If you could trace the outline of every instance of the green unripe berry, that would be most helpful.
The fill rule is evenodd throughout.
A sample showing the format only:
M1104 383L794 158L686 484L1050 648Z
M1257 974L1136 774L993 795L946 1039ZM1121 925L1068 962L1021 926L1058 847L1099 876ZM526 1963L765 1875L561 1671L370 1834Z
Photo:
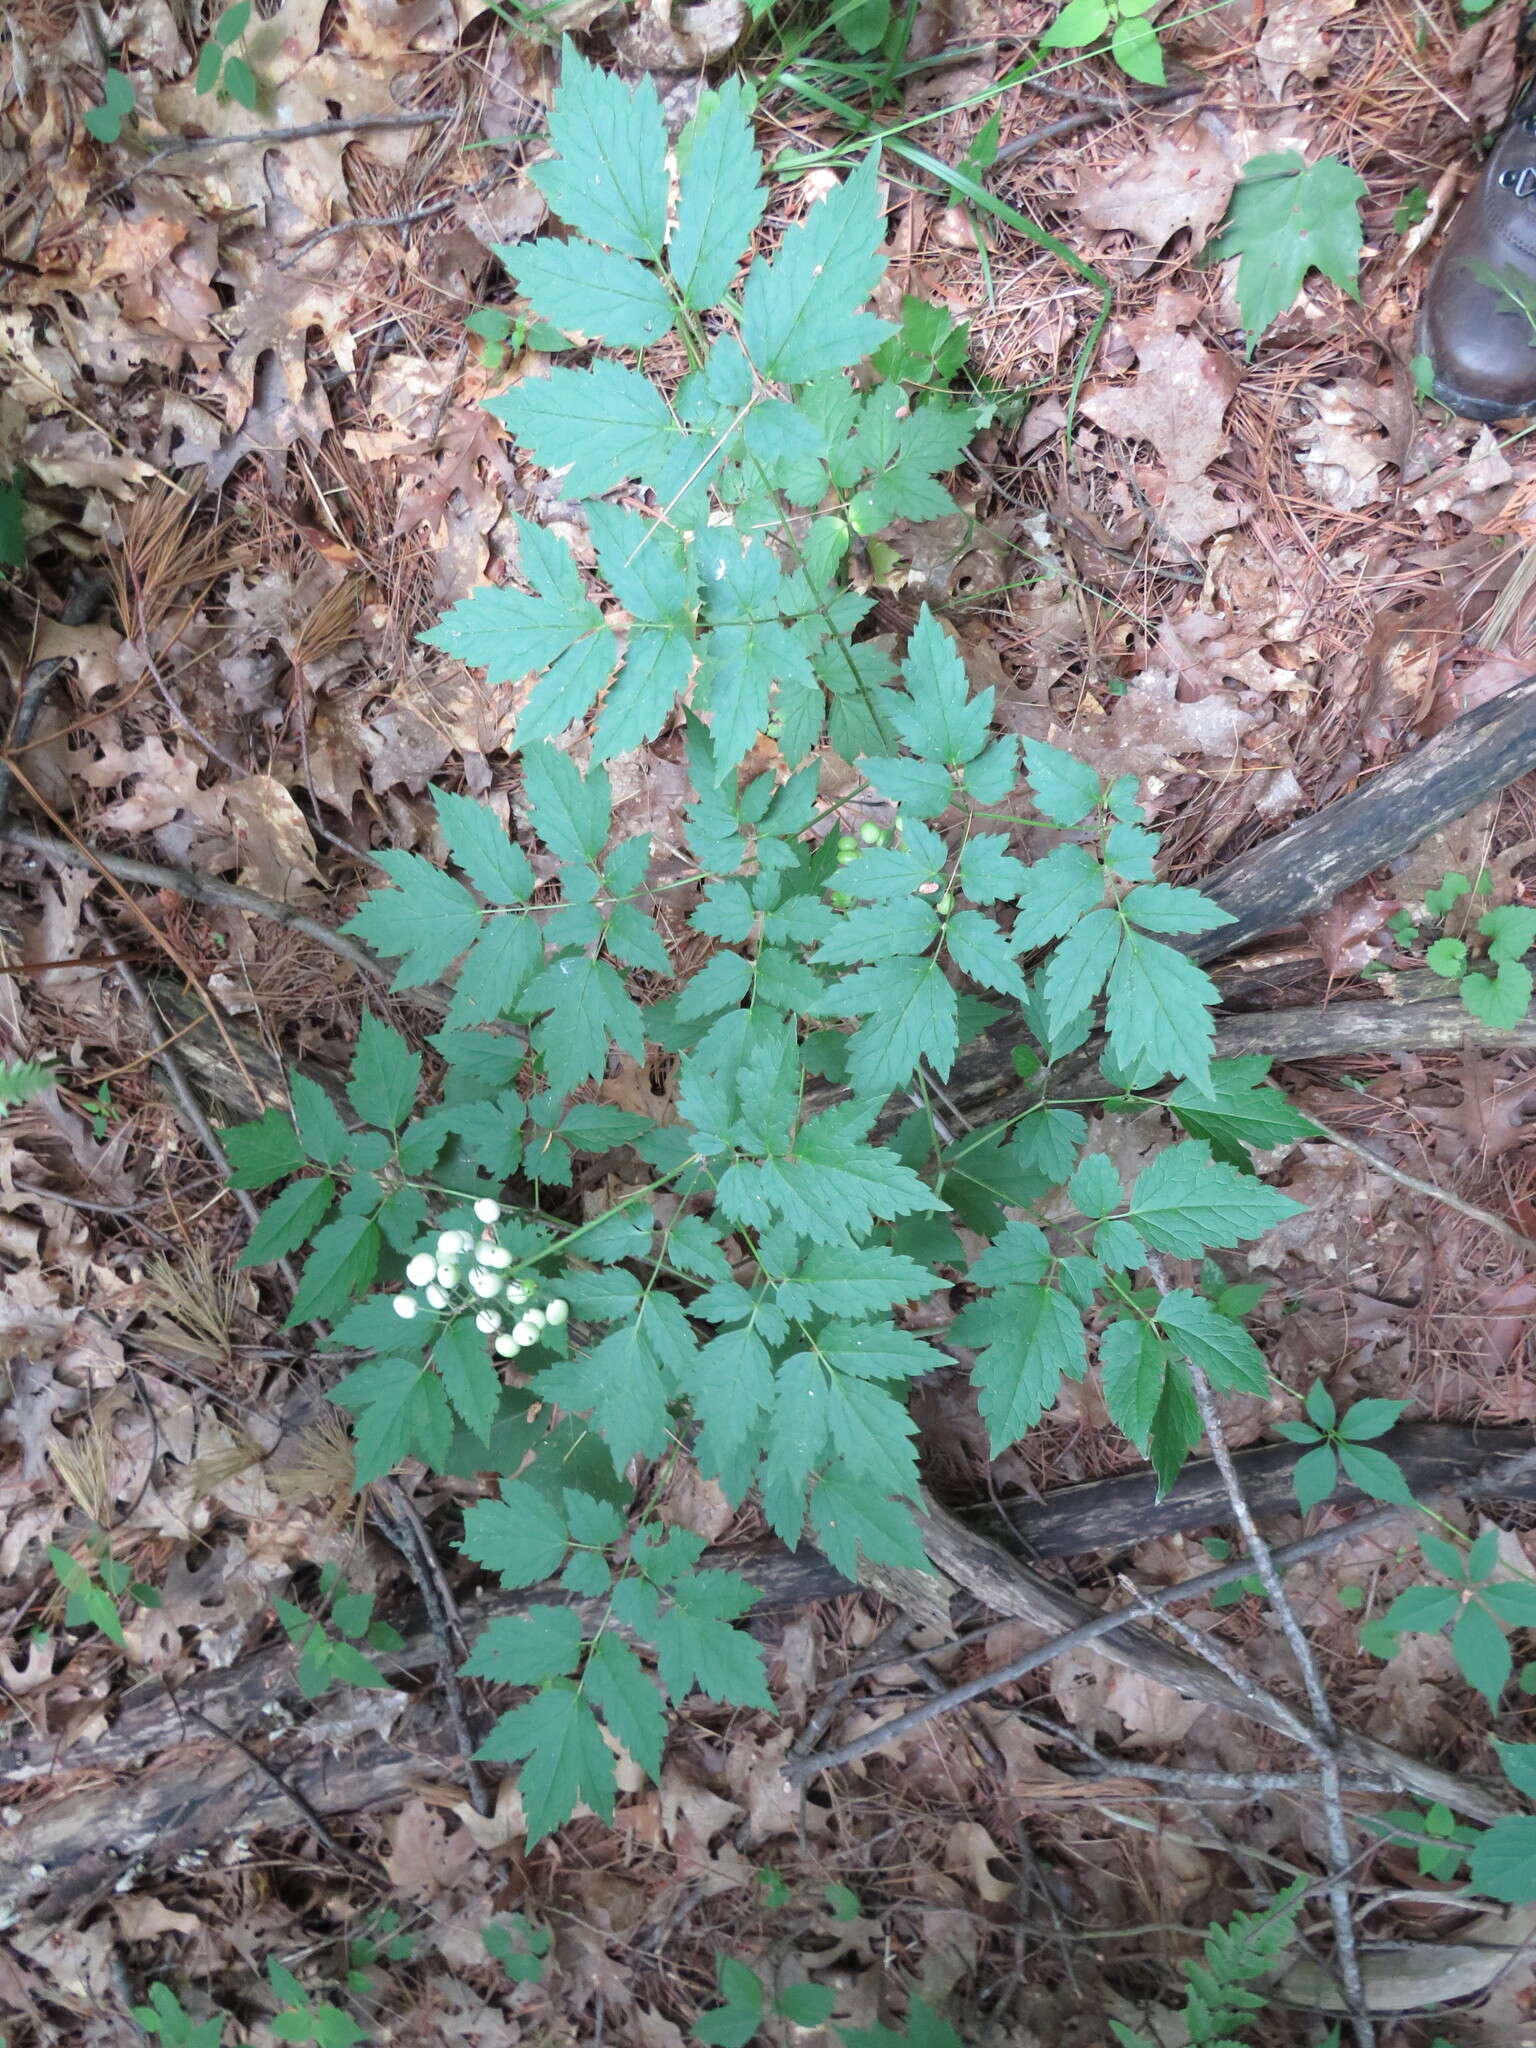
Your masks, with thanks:
M865 846L873 847L886 844L886 833L875 821L866 821L859 827L859 838Z
M952 892L946 891L937 901L936 908L939 915L947 918L955 909L955 898Z
M839 889L831 892L830 901L835 908L846 909L852 905L854 899L850 893Z
M858 841L854 834L848 832L844 832L839 835L837 843L839 852L850 856L856 854L858 849Z

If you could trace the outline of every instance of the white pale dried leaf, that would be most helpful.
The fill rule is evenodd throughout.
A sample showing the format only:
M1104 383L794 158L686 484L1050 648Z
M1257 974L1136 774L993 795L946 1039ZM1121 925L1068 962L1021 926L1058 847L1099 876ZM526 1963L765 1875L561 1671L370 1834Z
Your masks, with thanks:
M1089 227L1131 233L1153 250L1161 250L1181 229L1191 231L1191 255L1198 253L1226 210L1238 173L1220 141L1197 123L1157 135L1145 152L1084 177L1072 205Z

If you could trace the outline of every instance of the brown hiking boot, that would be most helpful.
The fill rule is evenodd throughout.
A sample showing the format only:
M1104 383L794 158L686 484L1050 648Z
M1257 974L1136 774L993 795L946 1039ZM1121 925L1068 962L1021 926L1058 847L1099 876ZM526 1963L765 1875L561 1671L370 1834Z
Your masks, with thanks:
M1536 413L1536 90L1528 88L1489 158L1478 182L1457 211L1428 279L1420 318L1419 347L1431 360L1434 397L1458 415L1489 422Z

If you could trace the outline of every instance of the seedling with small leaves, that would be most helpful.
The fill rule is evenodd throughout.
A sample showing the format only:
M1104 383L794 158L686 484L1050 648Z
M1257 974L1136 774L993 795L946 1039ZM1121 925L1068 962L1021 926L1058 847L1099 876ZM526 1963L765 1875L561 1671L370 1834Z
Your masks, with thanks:
M148 1610L161 1605L161 1596L153 1586L135 1579L130 1568L112 1555L110 1537L97 1527L84 1538L88 1557L80 1559L58 1545L49 1545L48 1556L57 1579L66 1594L64 1620L66 1628L94 1627L122 1649L128 1647L119 1613L124 1598Z
M1068 0L1039 40L1040 49L1084 49L1098 44L1107 33L1109 54L1124 74L1139 82L1157 85L1166 83L1166 69L1156 26L1151 17L1158 0Z
M1468 938L1444 935L1426 948L1426 963L1433 971L1457 982L1463 1005L1488 1029L1512 1029L1529 1011L1534 981L1524 958L1536 943L1536 907L1505 905L1487 912L1476 922L1476 936L1487 943L1481 956L1474 956Z
M511 1982L518 1984L539 1983L545 1968L552 1942L549 1930L531 1923L522 1913L512 1913L482 1929L482 1941L488 1955L500 1963Z
M337 1682L372 1689L387 1688L390 1682L364 1650L387 1654L403 1649L403 1639L391 1625L373 1617L374 1595L348 1590L337 1565L329 1563L321 1570L320 1595L328 1603L335 1634L322 1620L295 1603L277 1597L272 1603L281 1625L298 1652L297 1677L300 1691L307 1700L318 1699Z
M271 1989L282 2004L266 2024L278 2040L309 2045L313 2048L351 2048L370 2039L368 2031L341 2008L307 1992L292 1971L274 1958L268 1958L267 1973Z
M259 105L260 87L250 62L238 49L252 18L254 0L234 0L214 24L209 40L201 50L194 80L195 91L200 95L217 94L227 97L246 110L254 112Z
M1276 1433L1295 1443L1309 1446L1297 1463L1292 1477L1298 1503L1304 1515L1330 1496L1338 1483L1340 1467L1348 1480L1371 1498L1412 1507L1416 1499L1399 1466L1388 1454L1372 1447L1371 1440L1391 1430L1408 1404L1404 1401L1375 1398L1358 1401L1341 1418L1329 1390L1318 1380L1309 1390L1304 1403L1305 1419L1277 1422Z
M163 2048L223 2048L228 2015L218 2012L199 2020L187 2012L176 1992L168 1985L156 1981L148 1987L148 2004L132 2007L132 2016L144 2033L159 2041Z
M114 67L108 67L103 77L103 99L100 105L87 109L83 116L84 125L93 138L105 145L111 145L119 140L125 124L133 119L135 111L135 92L131 80Z
M465 320L466 331L476 339L476 358L483 367L494 373L500 371L508 361L529 349L545 354L562 353L573 346L565 336L546 322L515 314L501 307L476 308Z
M1361 1631L1362 1645L1384 1657L1395 1653L1397 1637L1404 1633L1437 1633L1452 1625L1451 1648L1462 1674L1495 1711L1514 1671L1507 1631L1536 1626L1536 1581L1499 1573L1498 1531L1491 1529L1480 1535L1465 1554L1453 1541L1425 1532L1417 1538L1425 1559L1449 1584L1412 1586L1401 1592L1378 1622L1369 1623Z

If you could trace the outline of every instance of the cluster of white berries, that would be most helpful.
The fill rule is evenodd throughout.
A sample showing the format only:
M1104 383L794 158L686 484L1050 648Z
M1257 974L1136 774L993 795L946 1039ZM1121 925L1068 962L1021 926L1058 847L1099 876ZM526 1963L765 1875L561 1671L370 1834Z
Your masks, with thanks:
M562 1298L551 1298L541 1307L534 1304L534 1290L519 1279L506 1277L514 1261L513 1253L495 1240L494 1227L501 1217L501 1206L490 1197L476 1201L473 1212L488 1233L477 1241L465 1230L446 1230L437 1236L434 1248L423 1248L410 1257L405 1274L412 1292L402 1292L393 1298L394 1312L404 1320L413 1320L424 1310L440 1313L479 1303L474 1318L476 1328L491 1339L495 1354L507 1359L539 1342L545 1327L557 1328L567 1320L570 1305Z

